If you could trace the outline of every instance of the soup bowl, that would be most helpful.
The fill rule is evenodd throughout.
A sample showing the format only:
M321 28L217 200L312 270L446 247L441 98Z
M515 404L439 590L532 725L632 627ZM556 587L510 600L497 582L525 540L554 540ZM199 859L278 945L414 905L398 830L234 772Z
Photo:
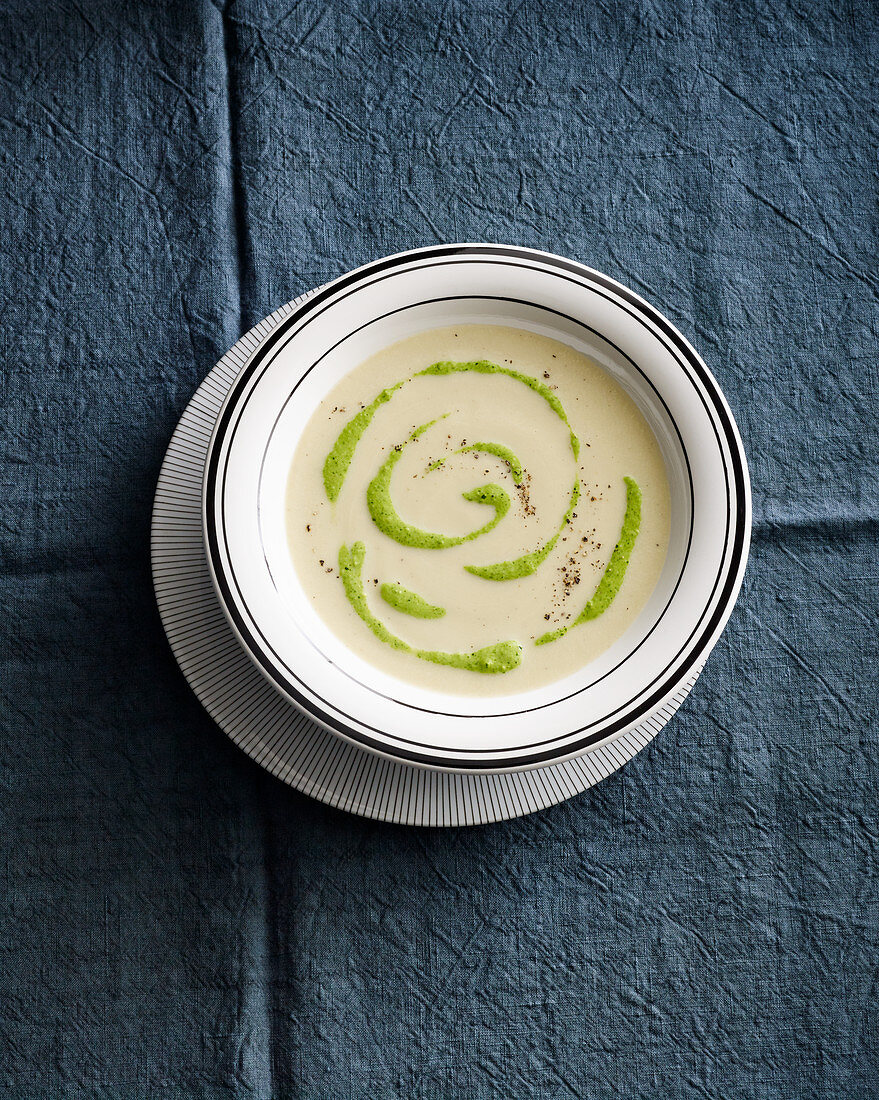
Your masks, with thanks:
M534 250L486 244L464 244L418 249L373 262L336 280L254 329L250 351L225 400L210 440L203 489L204 538L210 569L221 605L244 649L274 687L317 723L373 752L432 769L496 772L529 768L568 758L620 736L658 711L700 669L728 620L741 584L747 558L751 518L749 478L739 433L719 386L690 344L657 310L625 286L579 263ZM610 647L574 673L532 690L481 696L433 691L374 667L326 624L293 564L287 533L286 487L298 440L314 411L345 376L375 353L405 338L447 325L503 325L548 336L590 356L631 396L659 443L670 491L670 538L664 566L652 593L636 618Z

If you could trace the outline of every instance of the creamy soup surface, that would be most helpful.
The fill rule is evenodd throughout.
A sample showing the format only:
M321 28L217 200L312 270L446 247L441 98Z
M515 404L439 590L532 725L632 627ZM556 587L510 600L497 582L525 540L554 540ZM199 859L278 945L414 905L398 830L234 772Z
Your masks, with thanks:
M400 680L456 695L504 695L530 690L575 673L618 639L643 608L662 570L669 538L669 487L658 442L632 399L598 364L566 345L532 332L500 326L471 325L425 332L384 349L348 374L319 406L304 431L290 471L286 500L289 544L298 577L324 622L359 656Z

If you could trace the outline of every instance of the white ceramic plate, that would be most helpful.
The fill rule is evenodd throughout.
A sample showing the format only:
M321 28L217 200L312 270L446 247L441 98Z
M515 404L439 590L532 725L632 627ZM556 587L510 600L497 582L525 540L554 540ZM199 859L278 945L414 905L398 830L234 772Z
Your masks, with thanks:
M745 457L731 413L713 377L692 348L668 321L629 289L581 265L540 252L489 245L459 245L408 252L370 264L319 290L262 338L228 392L209 445L204 482L204 537L218 598L244 647L269 681L315 722L363 747L417 765L463 771L523 769L571 757L631 730L675 695L706 658L728 619L742 580L750 531L750 495ZM379 349L421 331L466 322L509 325L543 333L581 350L602 364L631 395L651 425L663 451L672 495L671 538L665 567L653 594L634 624L605 654L572 676L528 693L482 699L441 694L405 683L366 663L325 625L303 589L289 555L283 517L286 480L300 432L321 400L350 370Z
M337 808L378 820L418 826L465 826L498 821L546 808L584 791L622 767L664 727L693 686L697 671L662 709L625 734L573 759L517 772L493 773L432 770L390 760L342 739L313 722L270 684L240 645L220 607L209 575L202 535L202 486L207 445L224 398L236 375L263 338L300 303L287 304L244 336L208 375L183 414L168 449L157 486L152 527L152 565L158 608L174 655L199 700L234 743L275 776L300 791Z

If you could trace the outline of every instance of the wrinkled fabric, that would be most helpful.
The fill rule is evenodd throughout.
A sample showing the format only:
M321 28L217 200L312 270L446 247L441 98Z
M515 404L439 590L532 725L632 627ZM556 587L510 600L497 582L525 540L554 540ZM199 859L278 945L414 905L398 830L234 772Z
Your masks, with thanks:
M642 4L400 2L152 2L6 0L0 11L0 283L2 287L2 741L0 745L0 1095L12 1097L401 1098L575 1097L862 1098L879 1095L877 727L877 124L875 112L879 19L872 4L649 0ZM754 489L755 539L741 600L694 693L662 735L617 774L568 804L506 824L450 832L391 827L337 813L282 786L237 750L202 711L171 658L154 607L148 559L149 510L161 459L175 422L201 378L243 331L284 301L361 263L408 247L455 240L512 242L569 255L622 280L660 307L700 350L728 396L748 451Z

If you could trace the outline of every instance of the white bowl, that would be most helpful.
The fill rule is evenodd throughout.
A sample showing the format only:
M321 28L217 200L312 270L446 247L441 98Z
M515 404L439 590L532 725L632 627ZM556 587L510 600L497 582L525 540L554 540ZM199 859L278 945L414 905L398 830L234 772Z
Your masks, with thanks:
M217 421L208 452L204 486L204 531L209 562L220 602L245 649L269 681L312 719L339 735L376 752L428 767L462 771L522 769L573 756L620 735L659 709L704 661L727 621L742 582L750 534L750 491L745 456L733 418L714 378L685 338L649 304L621 284L580 264L532 250L475 243L419 249L377 261L336 280L305 301L264 337L232 386ZM418 332L458 323L500 324L536 331L573 346L601 363L635 400L660 442L671 491L671 537L664 569L649 601L622 638L574 675L527 693L487 698L442 694L403 682L366 663L324 624L302 586L289 554L284 507L287 476L301 431L322 399L348 372L378 350Z

